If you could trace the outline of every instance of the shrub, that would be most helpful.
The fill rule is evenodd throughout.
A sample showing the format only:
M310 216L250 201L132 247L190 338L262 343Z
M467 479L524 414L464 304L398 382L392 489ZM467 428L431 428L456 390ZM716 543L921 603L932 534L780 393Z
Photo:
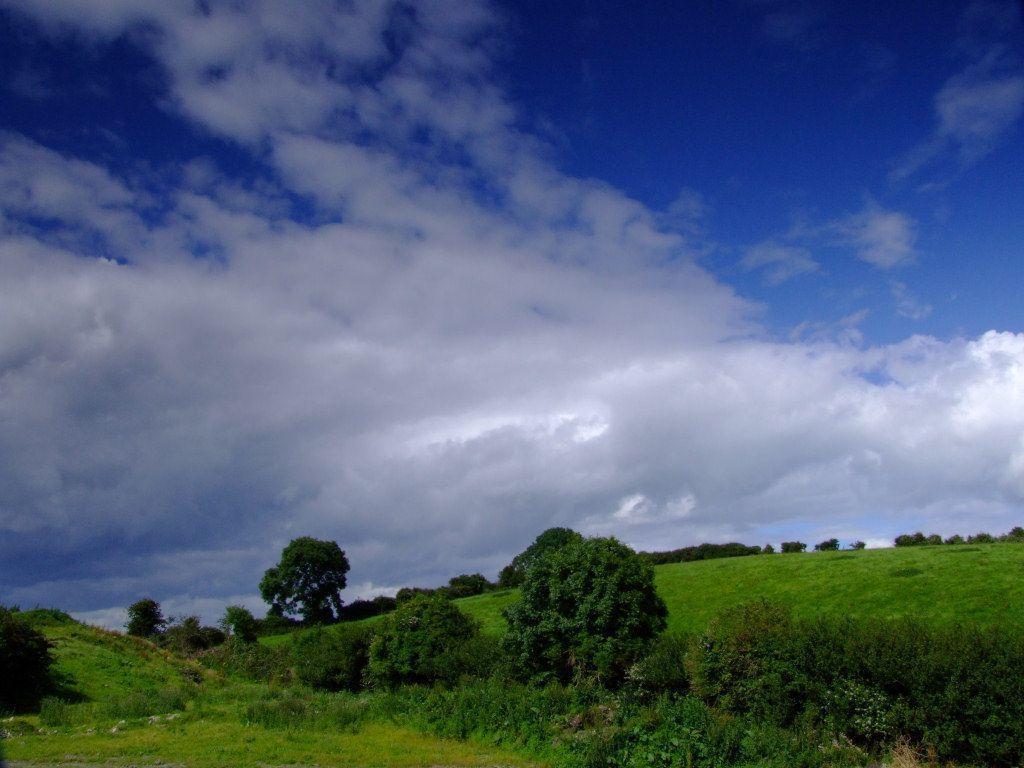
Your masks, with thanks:
M198 617L190 616L184 618L167 628L160 637L159 641L162 646L181 654L191 654L211 648L224 642L226 637L222 631L214 627L202 626Z
M1019 526L1015 526L1007 533L999 537L999 541L1017 543L1024 542L1024 527Z
M0 711L18 711L35 706L50 686L50 669L52 662L49 644L43 634L31 626L14 612L0 606Z
M562 527L552 527L539 534L531 545L525 550L513 558L512 562L502 570L499 576L499 587L504 588L518 587L522 584L530 567L547 553L559 549L568 544L580 541L583 537L575 531Z
M397 598L381 595L368 600L358 599L343 606L338 617L340 621L353 621L380 615L394 610L397 606Z
M966 543L973 544L982 544L995 543L995 537L988 533L984 532L979 532L979 533L969 536Z
M254 680L263 681L278 680L288 682L292 676L292 653L289 645L267 646L257 643L244 643L233 638L222 645L198 654L199 661L208 667Z
M707 543L661 552L641 552L640 556L653 565L686 562L733 557L757 555L767 551L755 546L748 546L740 543L733 542L722 544L713 544ZM771 548L768 553L775 551Z
M627 670L626 679L630 690L639 700L646 700L652 696L665 693L674 694L687 692L691 686L686 661L692 638L663 633L653 643L648 653L636 662Z
M368 663L372 631L368 628L355 625L339 625L326 630L319 628L296 639L293 649L293 654L296 676L301 682L312 687L332 691L348 690L357 691L362 687L364 674Z
M866 543L861 540L857 540L850 545L850 549L855 551L864 550L866 547Z
M805 552L807 544L799 541L790 541L788 542L782 542L781 547L781 553L796 553Z
M766 543L760 552L763 554L774 554L776 551L773 545L769 543Z
M560 548L549 550L530 566L523 583L521 600L504 611L508 626L504 644L515 668L540 679L568 680L577 675L593 675L609 684L621 680L623 673L646 649L650 642L666 625L667 608L655 591L652 567L631 549L612 538L578 539Z
M831 538L819 543L814 546L814 551L838 551L839 547L839 540L836 538Z
M452 599L467 597L477 595L494 589L495 585L493 584L481 574L464 574L451 578L446 589L448 597Z
M150 638L158 634L166 624L159 603L150 598L144 598L132 604L127 610L127 620L125 627L128 634L139 637Z
M250 611L242 606L230 605L225 610L225 614L220 623L221 629L237 641L245 643L255 643L258 635L258 623Z
M804 669L800 635L789 610L778 604L762 601L729 609L713 619L706 631L693 645L689 661L693 690L711 704L733 712L752 715L757 719L778 725L791 724L807 698L808 684Z
M368 679L376 687L391 687L406 683L432 684L450 677L453 671L445 668L446 653L477 635L479 631L477 623L442 596L417 595L400 604L397 610L384 618L369 647Z
M894 538L894 545L898 547L919 546L927 544L927 539L923 533L919 531L912 534L901 534Z

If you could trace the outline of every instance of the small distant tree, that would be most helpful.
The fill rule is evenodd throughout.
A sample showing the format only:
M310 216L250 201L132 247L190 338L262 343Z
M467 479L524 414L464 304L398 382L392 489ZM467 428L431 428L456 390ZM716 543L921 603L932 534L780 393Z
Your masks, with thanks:
M929 546L940 545L943 543L942 537L938 534L932 534L927 537L926 542Z
M831 538L819 543L814 546L814 551L838 551L839 547L839 540L836 538Z
M1024 527L1019 526L1015 526L1007 533L1000 537L1000 540L1006 542L1011 542L1015 543L1024 542Z
M582 535L568 528L560 527L552 527L539 534L528 548L515 557L510 564L499 573L499 586L503 588L518 587L523 581L527 571L537 560L547 552L558 549L570 543L582 540Z
M50 686L50 668L53 660L50 654L50 645L43 634L28 623L16 612L0 606L0 712L17 711L35 706Z
M225 614L220 622L220 626L223 631L239 642L248 643L256 642L258 633L258 623L251 612L243 606L235 605L228 605L225 610Z
M418 596L422 595L427 596L434 594L435 590L419 587L403 587L397 591L395 598L398 605Z
M300 614L307 623L326 623L335 620L342 607L341 591L345 588L349 564L345 554L336 542L319 540L311 537L300 537L290 542L284 549L279 564L266 571L259 587L261 595L279 615Z
M144 598L130 605L127 610L127 621L125 625L126 630L129 635L146 638L152 638L159 634L166 625L159 603L150 598Z
M160 645L182 654L190 654L211 648L224 642L226 638L225 633L215 627L203 626L198 616L187 616L170 624L160 636Z
M850 550L864 550L866 547L866 543L861 540L857 540L850 545Z
M979 533L969 536L967 542L971 544L983 544L994 543L996 540L994 536L985 532L979 532Z
M965 543L964 537L959 534L954 534L945 540L945 545L960 545Z
M895 538L894 543L896 547L920 546L927 544L927 539L923 533L919 531L912 534L901 534Z
M451 578L446 588L448 596L452 599L472 596L481 594L494 588L494 585L485 577L481 574L477 573L475 574L464 574L457 576Z
M762 549L762 554L774 554L776 551L773 545L767 542Z
M666 606L655 590L652 566L631 549L613 538L580 538L561 547L548 550L527 568L520 601L505 610L508 627L504 642L513 666L535 678L567 681L576 676L594 676L603 681L614 682L620 679L626 668L644 652L653 638L666 627Z
M787 542L782 542L781 547L782 553L800 553L805 551L807 546L806 543L798 541L789 541Z

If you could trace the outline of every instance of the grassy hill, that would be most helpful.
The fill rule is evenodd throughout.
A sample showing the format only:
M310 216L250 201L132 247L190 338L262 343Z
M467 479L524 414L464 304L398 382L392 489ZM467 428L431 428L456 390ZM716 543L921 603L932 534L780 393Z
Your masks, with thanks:
M760 598L774 599L792 607L797 614L896 618L911 615L940 622L1000 623L1024 628L1024 544L999 544L897 548L844 552L831 552L741 557L656 566L656 587L669 607L669 631L700 632L710 619L725 608ZM460 601L462 608L479 619L487 631L502 632L504 625L500 612L517 598L513 590L482 595Z
M81 768L176 764L199 768L234 768L238 766L302 765L401 768L430 765L461 766L528 765L522 757L489 746L438 738L385 720L353 720L351 710L359 711L360 699L351 697L332 710L329 694L303 694L298 700L265 684L228 678L141 640L81 624L56 611L30 611L23 615L52 642L60 700L44 701L39 713L0 720L0 761L43 766L75 765Z
M655 566L656 587L669 608L669 632L699 632L721 610L764 597L790 605L798 616L821 615L892 618L914 616L938 622L999 623L1024 628L1024 544L1002 543L996 544L894 548L870 550L739 557ZM485 632L501 634L505 627L502 611L518 599L517 590L501 590L455 601L460 607L480 621ZM294 633L261 638L262 643L273 645L290 642ZM379 621L378 616L363 622Z

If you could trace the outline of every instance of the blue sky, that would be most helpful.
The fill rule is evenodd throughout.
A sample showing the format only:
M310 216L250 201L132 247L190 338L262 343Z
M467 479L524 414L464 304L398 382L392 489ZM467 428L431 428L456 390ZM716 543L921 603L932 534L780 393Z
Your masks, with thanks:
M650 549L714 540L863 539L875 544L919 526L944 533L1009 529L1024 510L1024 310L1019 299L1024 237L1024 43L1018 2L835 4L778 0L650 5L372 0L304 3L3 0L0 16L0 602L57 604L92 620L117 624L123 606L143 593L213 619L227 601L259 606L254 585L288 538L306 534L338 539L353 561L350 598L479 570L492 575L543 527L565 524Z

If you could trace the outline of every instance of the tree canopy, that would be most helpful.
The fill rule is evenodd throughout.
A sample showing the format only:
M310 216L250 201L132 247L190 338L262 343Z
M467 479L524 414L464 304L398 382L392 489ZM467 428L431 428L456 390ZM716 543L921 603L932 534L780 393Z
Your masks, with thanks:
M548 551L558 549L572 542L582 540L582 536L571 529L563 527L552 527L539 534L528 548L514 557L510 564L503 569L499 576L499 585L503 588L515 587L521 585L529 567Z
M344 552L336 542L320 540L310 537L301 537L293 540L283 549L279 563L266 571L259 585L261 595L271 606L271 611L279 615L298 614L308 623L323 623L335 620L342 608L341 592L346 585L346 575L349 570L349 563Z
M633 550L613 538L584 539L578 536L564 546L548 550L528 567L522 586L522 599L504 612L509 626L504 643L515 665L536 677L568 680L577 675L592 675L607 681L616 681L666 625L667 608L655 590L653 568Z

